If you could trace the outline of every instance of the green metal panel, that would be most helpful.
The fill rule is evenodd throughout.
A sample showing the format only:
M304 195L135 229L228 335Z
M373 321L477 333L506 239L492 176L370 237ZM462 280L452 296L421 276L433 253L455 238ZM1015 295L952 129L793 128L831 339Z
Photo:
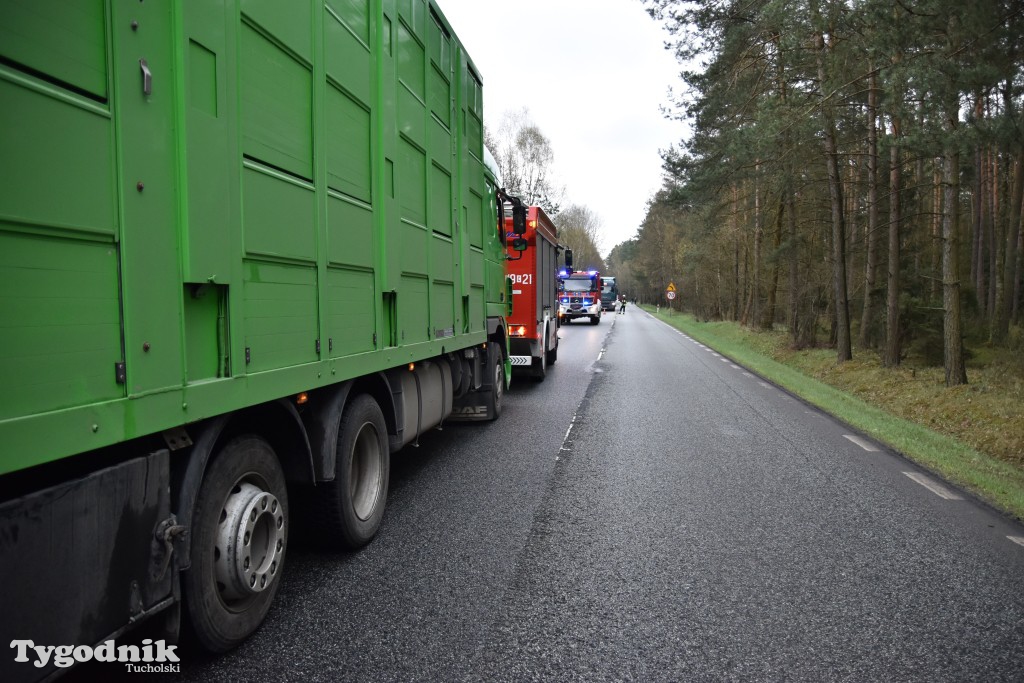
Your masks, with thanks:
M329 268L327 275L327 314L331 331L328 344L328 351L332 358L371 351L376 348L374 337L376 332L374 279L372 272L343 268Z
M205 285L201 286L185 285L183 289L185 346L186 350L186 377L189 382L224 377L228 369L226 365L227 353L226 306L227 286Z
M401 214L397 217L425 227L427 221L426 154L404 137L399 144L399 157L396 166L396 176L395 181L400 201ZM419 263L425 263L422 258L424 252L420 251ZM422 272L420 267L414 269L418 272Z
M185 189L183 214L188 217L182 228L184 278L186 282L203 283L213 281L223 284L236 282L233 265L236 246L234 230L238 208L237 80L230 77L236 67L234 37L229 28L231 11L225 2L188 2L182 4L183 20L183 51L182 88L184 100L180 115L185 129L185 153L179 160Z
M312 186L282 173L247 162L243 171L243 217L245 248L246 253L310 261L316 260L316 231L317 227L314 190Z
M0 382L0 474L179 425L486 341L487 315L500 315L504 277L494 198L483 168L481 82L441 12L428 0L190 0L186 2L34 2L7 0L0 9L0 159ZM115 366L125 362L125 383L119 384ZM152 75L146 90L143 67Z
M247 260L245 266L244 293L244 310L245 344L248 351L247 368L250 373L316 361L317 322L316 269L306 266L289 265Z
M0 67L0 163L0 215L28 225L98 234L111 239L117 232L113 132L108 110L63 90Z
M365 202L371 202L371 113L364 105L329 83L326 89L327 162L328 186Z
M248 23L242 25L241 40L241 83L243 154L309 181L313 176L313 157L312 74L308 66L297 59L295 55Z
M269 35L273 36L274 41L293 54L302 62L310 65L313 61L313 24L313 4L307 0L296 0L285 2L278 0L240 0L241 11L247 22Z
M428 341L429 337L430 314L428 289L428 278L409 275L404 275L402 279L399 301L399 345L415 344Z
M373 52L369 29L368 0L340 0L325 3L324 31L325 35L325 65L327 77L366 108L370 103L373 87L373 75L372 70Z
M116 249L115 244L8 232L11 224L0 222L0 369L4 390L0 395L0 420L124 396L124 388L116 383L115 365L121 358L121 346Z
M184 381L180 250L181 200L178 162L181 130L176 126L182 95L174 78L184 47L175 34L175 5L168 3L110 3L113 35L114 74L112 99L118 154L118 179L121 216L120 241L125 357L129 395L139 397L180 388ZM148 94L139 60L145 60L152 77ZM138 425L98 425L101 431L124 428L137 429ZM137 22L139 30L132 30L132 21Z
M328 201L328 262L334 264L345 264L363 267L372 270L374 266L375 245L372 209L367 205L343 196L332 195Z
M102 100L107 99L107 56L105 3L101 0L4 0L0 5L0 53L4 57L62 83L91 94Z

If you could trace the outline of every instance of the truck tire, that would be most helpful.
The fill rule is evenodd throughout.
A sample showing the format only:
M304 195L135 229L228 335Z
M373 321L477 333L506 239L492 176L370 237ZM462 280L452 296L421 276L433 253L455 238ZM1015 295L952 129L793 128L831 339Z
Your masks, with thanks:
M557 348L557 338L556 341L556 346L552 349L547 350L547 363L549 366L555 364L557 360L558 349Z
M190 532L191 568L183 573L184 598L193 634L200 645L211 652L225 652L240 644L261 625L280 585L288 539L288 501L286 483L278 458L269 444L259 436L245 435L234 438L217 453L207 467L196 501Z
M542 342L543 348L539 356L534 358L532 362L532 378L537 382L543 382L546 376L548 358L547 349L547 345L546 340Z
M351 550L360 548L370 542L379 530L387 500L390 465L390 453L385 421L380 407L370 395L363 394L354 398L346 407L341 418L336 449L336 475L334 480L317 486L314 503L314 518L319 527L318 540L327 546Z
M596 315L590 316L590 322L592 325L596 325L600 323L601 316L600 317L600 314Z
M488 419L492 421L497 420L502 411L503 405L505 375L504 370L504 358L499 346L495 343L490 343L488 347L488 367L490 368L491 388L486 400L486 404Z

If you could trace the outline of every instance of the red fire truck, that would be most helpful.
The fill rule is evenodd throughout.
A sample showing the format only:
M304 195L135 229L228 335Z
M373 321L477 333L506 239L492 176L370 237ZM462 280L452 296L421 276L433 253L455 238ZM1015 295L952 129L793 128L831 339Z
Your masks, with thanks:
M521 238L527 240L528 248L523 252L517 252L509 245L506 271L512 285L512 313L508 320L509 330L510 358L513 368L528 369L533 377L539 381L544 379L548 365L556 362L558 346L557 256L559 251L556 227L540 207L530 206L527 213L527 231ZM511 217L506 217L506 224L511 246L513 240Z
M600 324L602 312L601 298L602 280L599 271L594 270L586 271L572 271L568 268L559 272L558 290L559 304L559 317L567 322L576 318L587 317L593 325Z

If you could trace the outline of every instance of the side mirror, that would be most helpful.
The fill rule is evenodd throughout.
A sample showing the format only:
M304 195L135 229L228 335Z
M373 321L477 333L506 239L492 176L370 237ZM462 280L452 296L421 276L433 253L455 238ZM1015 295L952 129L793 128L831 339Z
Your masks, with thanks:
M565 251L565 268L571 271L573 264L573 254L572 250L567 248Z
M523 235L526 231L527 211L525 206L520 204L518 205L514 205L512 209L513 233L517 235Z
M528 249L528 241L524 238L518 237L513 240L512 245L513 250L518 252L522 252Z

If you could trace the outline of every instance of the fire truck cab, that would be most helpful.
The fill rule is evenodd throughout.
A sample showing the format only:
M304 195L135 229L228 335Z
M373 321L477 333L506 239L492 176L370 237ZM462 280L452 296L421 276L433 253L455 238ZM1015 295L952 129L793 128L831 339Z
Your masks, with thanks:
M591 324L599 324L602 315L601 292L601 277L599 272L595 270L585 271L571 271L567 269L559 272L559 316L565 321L586 317L590 319Z

